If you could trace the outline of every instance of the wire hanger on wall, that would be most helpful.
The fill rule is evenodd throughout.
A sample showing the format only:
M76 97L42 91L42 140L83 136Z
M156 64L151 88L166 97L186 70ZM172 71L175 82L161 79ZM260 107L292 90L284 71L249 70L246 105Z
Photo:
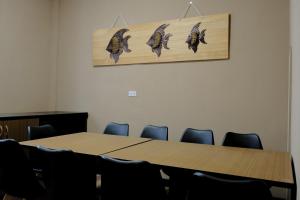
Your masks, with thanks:
M122 19L123 22L126 27L128 27L128 22L127 21L122 14L121 12L115 19L112 25L111 24L111 28L114 28L116 25L119 19L120 21Z
M179 20L183 19L184 18L185 18L191 7L201 16L202 16L202 15L199 9L194 5L192 1L189 1L189 2L186 8L183 13L179 16Z

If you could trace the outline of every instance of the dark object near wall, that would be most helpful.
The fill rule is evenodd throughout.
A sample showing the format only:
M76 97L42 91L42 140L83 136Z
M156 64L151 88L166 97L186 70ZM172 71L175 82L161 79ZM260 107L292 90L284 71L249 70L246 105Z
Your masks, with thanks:
M14 139L18 141L22 141L27 140L27 126L39 126L43 125L48 124L52 125L56 131L58 135L71 134L69 133L86 132L87 130L87 123L88 113L84 112L70 112L55 111L51 112L42 112L24 113L4 114L0 114L0 138L10 138Z
M39 197L44 194L45 191L41 184L39 183L25 154L22 147L14 140L8 139L0 140L0 155L1 159L0 166L0 190L9 195L21 198L32 199Z
M128 136L129 134L129 125L127 124L123 124L112 122L110 122L106 127L104 131L104 134L118 135L121 136Z
M88 113L84 112L83 113L69 112L55 112L52 114L47 114L47 113L44 115L39 117L39 125L50 124L52 125L59 135L66 134L81 132L86 132L87 130L87 123Z
M223 142L223 146L228 146L244 148L250 148L259 149L263 149L263 146L259 136L257 134L253 133L243 134L231 132L227 132L225 136Z

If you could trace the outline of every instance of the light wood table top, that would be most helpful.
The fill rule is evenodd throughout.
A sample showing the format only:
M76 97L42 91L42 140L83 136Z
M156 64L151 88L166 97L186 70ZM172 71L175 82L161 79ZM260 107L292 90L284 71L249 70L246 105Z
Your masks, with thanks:
M276 152L261 150L242 148L229 147L195 144L178 142L153 140L148 142L106 154L107 155L116 158L130 160L144 160L154 164L166 166L170 166L195 170L232 175L237 176L270 181L279 185L291 185L294 183L291 163L291 157L290 153L282 152Z
M71 134L53 137L41 139L26 141L20 143L21 145L28 146L41 146L53 149L68 149L73 151L77 153L92 155L98 155L124 148L141 143L145 142L150 141L150 139L144 138L128 137L111 135L107 135L100 133L89 133L83 132L85 133L81 133Z

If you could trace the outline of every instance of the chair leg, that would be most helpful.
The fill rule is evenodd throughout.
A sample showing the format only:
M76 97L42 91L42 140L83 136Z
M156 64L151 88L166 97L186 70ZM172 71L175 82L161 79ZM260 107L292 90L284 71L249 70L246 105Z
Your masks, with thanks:
M3 200L22 200L22 198L15 197L7 194L5 194L3 198Z

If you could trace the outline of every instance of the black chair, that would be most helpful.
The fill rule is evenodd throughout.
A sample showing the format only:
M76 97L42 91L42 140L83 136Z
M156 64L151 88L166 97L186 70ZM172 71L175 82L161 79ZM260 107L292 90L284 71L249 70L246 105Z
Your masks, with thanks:
M39 139L44 138L51 137L56 135L56 132L53 126L49 124L44 124L46 125L36 126L28 126L27 131L28 131L27 134L29 140ZM28 155L33 167L36 174L40 177L41 175L41 159L39 153L36 148L29 148L27 152L28 152Z
M53 126L49 124L44 124L46 125L36 126L28 126L28 139L31 140L44 138L51 137L56 135L56 132Z
M244 148L250 148L259 149L263 149L263 146L259 136L257 134L253 133L244 134L231 132L227 132L225 136L223 142L223 146L228 146Z
M84 177L85 173L82 169L81 165L87 164L80 161L77 156L72 151L68 150L55 150L42 147L37 147L43 160L42 173L43 180L45 184L47 192L47 200L64 200L68 199L77 200L88 199L87 195L83 189L86 183Z
M168 127L164 126L157 126L149 125L145 127L144 128L141 134L142 139L143 138L149 138L157 140L168 140Z
M24 198L28 200L32 200L37 198L43 196L45 191L43 187L35 176L35 175L23 149L15 140L9 139L0 140L0 156L1 160L0 165L0 190L6 194L19 198Z
M104 134L118 135L121 136L128 136L129 134L129 124L123 124L112 122L110 122L106 127L104 130Z
M159 169L156 167L145 161L126 161L115 159L108 157L104 156L100 156L99 161L99 166L101 169L101 200L119 200L123 199L138 200L162 200L166 199L166 195Z
M186 197L187 191L187 184L186 184L190 179L192 176L194 172L193 170L179 169L168 167L167 167L162 170L170 177L168 184L169 184L169 198L174 200L177 199L183 199ZM211 130L200 130L191 128L187 128L184 132L181 139L181 142L193 143L202 144L214 145L214 138L213 131Z
M214 138L213 131L211 130L201 130L189 128L187 128L184 133L181 139L181 142L195 143L200 144L207 144L214 145Z
M196 172L193 176L189 188L190 188L188 193L187 200L197 200L201 199L206 200L217 200L221 199L240 200L271 200L272 196L270 191L268 187L264 182L253 180L234 180L218 178L213 176Z
M249 133L245 134L232 132L227 132L224 137L222 145L225 146L235 147L244 148L249 148L263 150L263 146L260 137L255 133ZM222 178L227 177L226 175L221 175L218 177ZM233 179L238 180L243 180L243 179L236 177ZM267 184L270 189L272 187L271 184Z
M129 124L124 123L124 124L117 123L113 122L111 122L105 127L104 132L104 134L116 135L121 136L128 136L129 134ZM97 180L97 185L96 183L98 190L101 186L101 179L100 174L98 174L96 178ZM99 171L98 171L98 173L102 173Z

